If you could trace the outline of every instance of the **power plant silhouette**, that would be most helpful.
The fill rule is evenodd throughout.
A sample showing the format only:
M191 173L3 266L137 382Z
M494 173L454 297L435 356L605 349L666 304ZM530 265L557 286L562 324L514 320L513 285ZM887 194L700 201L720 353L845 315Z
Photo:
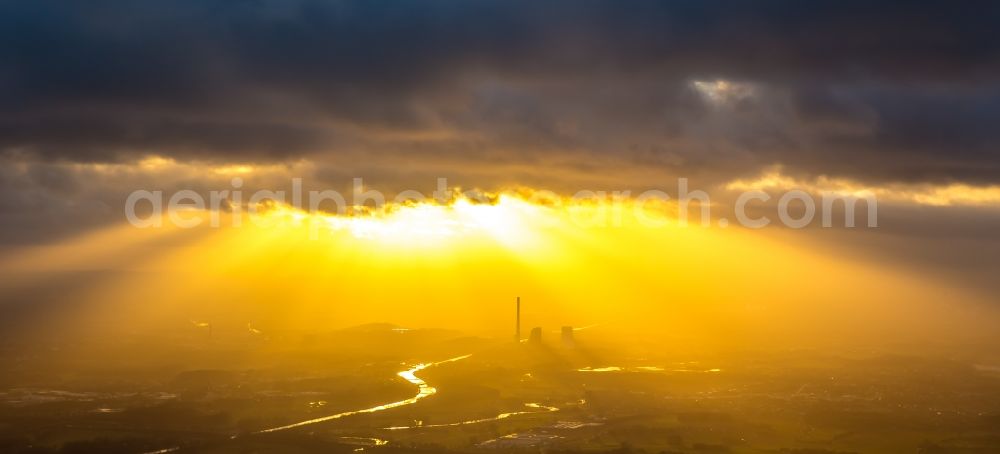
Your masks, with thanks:
M574 333L575 329L571 326L561 326L561 345L565 348L575 348L575 344ZM521 328L521 298L516 296L515 323L515 342L522 343ZM542 343L542 327L533 327L530 332L527 341L529 344L538 345Z

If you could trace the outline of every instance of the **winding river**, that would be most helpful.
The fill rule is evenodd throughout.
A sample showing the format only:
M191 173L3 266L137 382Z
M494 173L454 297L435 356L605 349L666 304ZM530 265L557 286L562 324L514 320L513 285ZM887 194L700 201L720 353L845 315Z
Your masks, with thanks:
M276 432L337 419L352 415L376 412L413 404L424 398L431 396L437 392L436 388L432 387L415 374L424 369L441 364L463 360L472 355L464 355L457 357L432 363L424 363L416 365L406 370L398 372L398 376L418 387L418 393L413 397L364 409L344 412L303 421L291 424L260 430L254 433L259 434Z
M359 414L372 413L413 404L420 400L435 394L437 390L418 377L416 373L430 367L442 364L459 361L467 358L472 355L464 355L437 362L417 364L406 370L398 372L397 375L417 387L417 393L413 397L362 409L343 412L279 426L258 430L251 434L261 434L278 432L333 420ZM402 430L424 428L449 427L476 424L505 419L515 416L560 411L557 407L546 406L538 403L526 403L525 406L532 410L527 410L501 413L494 417L469 420L451 423L410 426L399 426L383 428L385 430ZM388 441L374 438L343 437L356 441L364 441L374 446L380 446L388 443ZM182 447L173 447L151 452L146 454L160 454L178 451ZM237 439L239 435L233 435L231 439Z
M260 434L277 432L337 419L352 415L376 412L413 404L436 393L436 388L432 387L416 375L416 373L427 368L441 364L459 361L467 358L472 355L464 355L437 362L417 364L409 369L398 372L397 375L417 387L418 391L416 395L410 398L363 409L344 412L280 426L259 430L251 434ZM181 447L176 446L168 448L149 452L144 454L164 454L179 451ZM384 440L370 439L375 440L374 444L379 446L388 442ZM233 435L230 439L236 439L240 435Z

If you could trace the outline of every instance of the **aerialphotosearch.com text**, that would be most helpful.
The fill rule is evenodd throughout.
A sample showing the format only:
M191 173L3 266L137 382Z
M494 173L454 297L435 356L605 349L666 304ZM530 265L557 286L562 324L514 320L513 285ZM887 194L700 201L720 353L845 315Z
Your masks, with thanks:
M873 196L864 197L835 193L815 195L794 188L774 195L758 189L727 195L729 216L711 212L716 205L706 191L689 187L688 178L678 178L674 195L656 188L634 193L628 190L612 191L581 190L568 197L545 190L520 191L512 194L457 189L449 186L446 178L438 178L436 188L429 196L417 190L403 190L389 196L381 191L366 187L362 178L353 178L349 195L330 189L304 191L302 178L291 178L290 191L259 189L245 194L243 179L232 178L228 188L209 191L206 195L188 188L167 194L160 190L139 189L130 193L125 202L124 212L129 224L139 228L159 227L167 224L182 228L193 228L207 223L211 228L223 225L220 213L229 212L228 225L237 227L243 224L245 215L250 222L260 224L263 216L276 206L288 207L298 213L345 217L378 216L397 210L425 204L448 206L461 199L464 203L493 205L504 195L516 197L527 203L554 209L566 209L574 214L574 208L601 206L608 209L569 217L577 223L589 227L612 227L621 224L621 217L629 213L641 226L660 227L669 219L682 225L729 227L733 222L742 227L754 229L777 225L795 229L815 225L822 227L855 227L855 211L862 211L868 228L877 227L877 202ZM209 217L191 216L191 211L209 212ZM657 216L651 215L650 210L659 212Z

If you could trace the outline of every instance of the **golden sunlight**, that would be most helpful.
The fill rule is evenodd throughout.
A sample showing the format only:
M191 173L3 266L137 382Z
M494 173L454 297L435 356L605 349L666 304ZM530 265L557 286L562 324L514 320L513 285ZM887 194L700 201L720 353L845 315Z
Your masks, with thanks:
M0 265L9 271L37 270L51 264L62 269L114 269L121 277L102 280L87 290L87 298L105 309L72 320L76 327L98 320L105 330L113 320L128 320L128 326L188 324L190 320L228 319L228 329L245 330L249 319L258 330L348 325L369 320L400 320L413 327L456 323L485 330L506 330L507 296L514 293L545 302L532 307L534 322L570 322L577 326L613 321L636 327L667 328L676 336L697 338L706 343L766 342L780 331L802 343L850 335L859 341L869 336L931 328L948 317L901 317L899 301L911 308L929 306L961 290L924 276L838 253L824 243L778 241L760 232L679 225L661 205L624 201L536 203L522 193L503 193L487 204L459 198L446 205L427 203L395 205L378 214L350 215L308 213L283 205L262 206L251 222L241 211L220 215L221 228L209 228L210 212L186 212L206 220L201 227L148 229L116 228L85 235L56 246L25 250ZM969 314L954 309L949 316L964 320ZM853 318L854 310L865 312L864 319ZM753 261L731 260L735 257L755 257ZM639 278L647 285L629 284ZM125 252L143 250L141 256ZM221 321L214 329L227 329Z

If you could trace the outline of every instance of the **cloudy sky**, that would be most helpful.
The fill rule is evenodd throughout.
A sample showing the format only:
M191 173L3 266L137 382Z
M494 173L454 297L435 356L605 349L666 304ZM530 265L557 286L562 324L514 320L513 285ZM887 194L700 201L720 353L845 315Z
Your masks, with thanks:
M149 155L216 162L285 162L306 159L359 168L407 158L435 171L469 167L503 169L555 161L576 163L582 173L592 161L618 160L623 167L656 165L670 172L708 172L724 177L779 163L796 172L842 176L874 184L889 182L996 183L998 86L997 7L989 3L953 5L873 2L633 2L467 2L403 3L314 1L182 1L169 3L100 1L84 5L71 2L6 2L2 5L0 146L6 159L40 164L130 162ZM503 180L499 175L484 175L484 186Z
M0 7L0 212L4 247L44 243L122 221L123 199L134 189L214 188L241 174L251 187L286 184L289 177L303 177L311 187L343 188L355 176L382 190L432 189L438 176L463 187L493 190L527 187L569 194L581 189L674 190L678 176L705 190L802 187L814 193L835 187L878 194L882 230L855 235L845 242L892 258L978 277L977 284L988 288L995 270L1000 216L1000 72L1000 7L994 2L755 1L751 2L484 1L396 2L179 0L168 2L1 2Z
M736 345L888 344L891 338L918 342L997 341L1000 239L1000 6L996 2L748 1L460 1L404 2L315 0L27 1L0 1L0 276L0 309L6 334L56 336L77 328L88 335L150 328L185 333L198 320L210 320L220 333L258 329L325 328L377 321L504 331L512 291L532 302L531 323L583 326L613 322ZM581 190L662 191L676 196L678 177L712 196L711 228L626 225L586 230L569 221L572 213L510 199L490 206L425 207L386 221L318 219L348 228L309 242L300 228L136 229L125 221L125 199L135 190L229 190L233 177L243 178L244 189L287 189L292 178L301 178L307 189L348 190L354 177L389 195L408 188L430 193L442 177L453 186L513 195L545 190L567 197ZM823 228L818 219L805 229L721 227L740 191L765 190L775 196L750 211L772 216L780 193L790 190L876 197L879 227L868 228L861 208L857 228ZM470 230L434 236L458 224Z

